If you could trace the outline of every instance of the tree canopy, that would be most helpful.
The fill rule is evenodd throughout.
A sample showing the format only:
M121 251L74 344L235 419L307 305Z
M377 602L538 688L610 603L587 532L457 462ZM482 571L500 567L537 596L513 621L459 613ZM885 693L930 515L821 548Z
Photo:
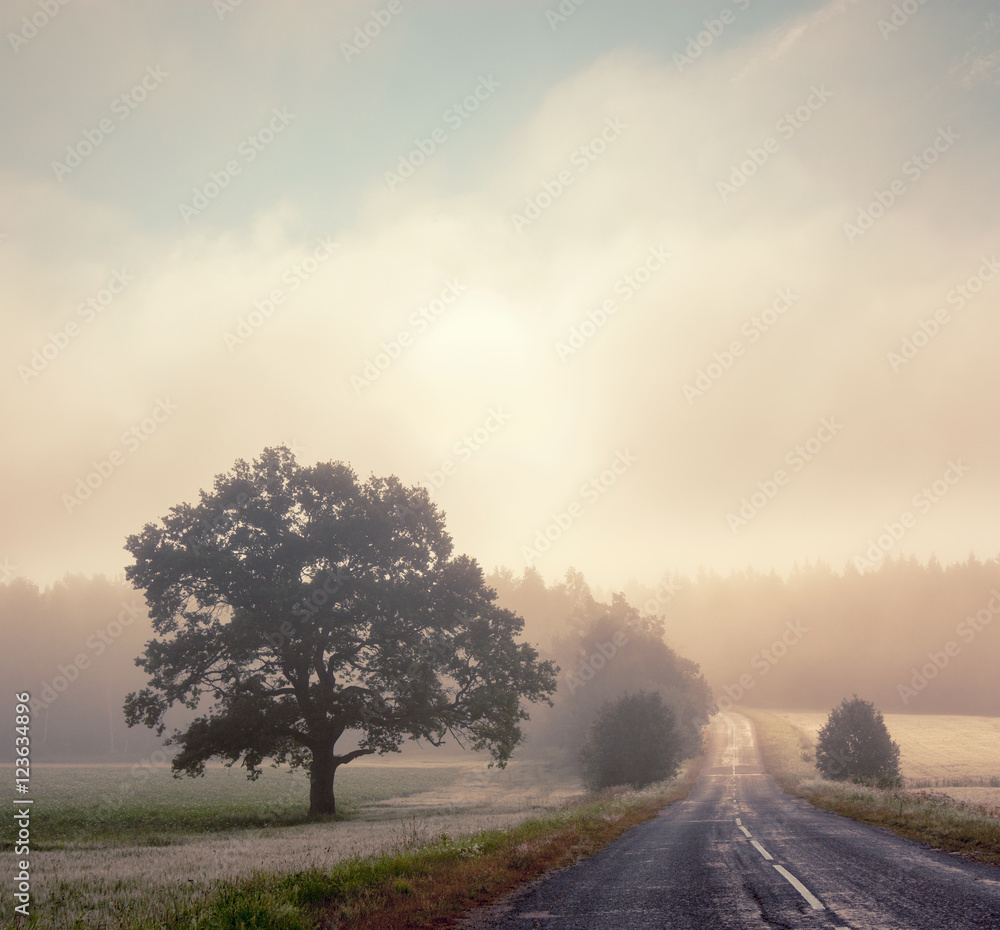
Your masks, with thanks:
M231 764L241 760L251 778L259 774L265 758L309 767L312 815L334 813L333 777L338 766L364 755L398 750L405 738L440 745L448 735L504 765L522 739L523 702L547 701L555 686L556 667L516 638L524 625L518 614L499 608L476 560L454 553L442 515L422 488L405 488L395 477L360 480L346 464L331 462L301 467L287 447L267 448L251 466L241 459L193 504L174 506L162 520L127 538L126 547L136 562L125 571L129 581L144 590L156 634L136 662L149 674L149 685L125 700L128 725L144 724L164 733L166 712L176 704L206 712L167 740L181 747L172 764L176 774L202 775L207 761L216 756ZM335 746L346 732L357 738L355 748L336 755Z
M898 785L901 781L899 767L900 748L891 738L881 713L872 702L866 701L856 695L851 699L844 699L839 707L832 710L825 725L819 730L816 753L816 765L822 775L833 780L851 780L859 783L866 782L888 787Z

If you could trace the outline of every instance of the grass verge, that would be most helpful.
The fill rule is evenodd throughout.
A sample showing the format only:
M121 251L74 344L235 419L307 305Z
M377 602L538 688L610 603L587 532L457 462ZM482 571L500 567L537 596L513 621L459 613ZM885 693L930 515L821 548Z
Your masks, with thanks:
M887 828L898 835L943 849L981 863L1000 866L1000 819L983 808L936 793L910 789L887 790L819 778L813 762L814 748L812 739L790 723L764 711L739 708L754 723L764 766L784 791L803 798L813 805L867 824Z
M445 927L473 906L485 904L545 872L591 856L632 827L656 815L665 806L686 797L697 778L702 759L691 760L678 780L638 790L614 789L579 799L510 829L454 838L443 834L431 843L408 844L380 855L343 860L330 867L280 874L261 870L244 879L215 881L184 903L159 898L140 907L124 902L110 920L91 923L83 901L63 912L73 928L116 927L137 930L332 930L346 926L361 930Z

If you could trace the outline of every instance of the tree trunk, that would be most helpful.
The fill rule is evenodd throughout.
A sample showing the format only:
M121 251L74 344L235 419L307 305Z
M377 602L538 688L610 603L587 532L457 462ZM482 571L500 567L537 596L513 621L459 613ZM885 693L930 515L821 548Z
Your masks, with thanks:
M333 753L335 742L330 740L320 742L313 750L310 768L310 818L335 814L334 776L337 766Z

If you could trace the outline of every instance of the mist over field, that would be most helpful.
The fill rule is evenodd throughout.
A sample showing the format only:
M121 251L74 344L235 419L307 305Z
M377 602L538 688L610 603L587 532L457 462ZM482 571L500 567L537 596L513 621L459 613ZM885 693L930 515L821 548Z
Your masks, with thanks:
M533 708L525 751L533 758L571 759L601 701L641 686L675 688L680 666L651 667L648 653L658 638L701 670L722 710L739 703L771 708L827 710L849 693L865 694L888 713L1000 715L993 619L1000 611L1000 564L971 560L950 566L888 560L876 573L836 572L821 564L803 567L788 578L752 573L668 578L656 586L629 585L612 605L595 596L579 572L547 585L536 571L515 575L509 569L486 577L504 605L525 618L524 637L561 666L554 708ZM0 620L11 633L10 648L0 658L0 668L9 680L26 681L39 709L34 753L39 761L137 761L157 751L161 741L144 728L127 728L120 710L126 693L144 686L147 676L132 662L154 632L141 598L123 582L70 577L45 592L18 579L0 589ZM441 750L406 744L403 759L450 758L457 748L453 742ZM178 711L174 726L191 716ZM2 762L13 759L9 745Z
M2 704L0 849L11 853L0 925L107 930L441 926L518 927L543 917L596 930L651 926L993 927L1000 908L1000 535L1000 395L996 359L1000 336L1000 10L989 0L721 0L717 3L586 0L151 0L10 0L0 5L0 607Z

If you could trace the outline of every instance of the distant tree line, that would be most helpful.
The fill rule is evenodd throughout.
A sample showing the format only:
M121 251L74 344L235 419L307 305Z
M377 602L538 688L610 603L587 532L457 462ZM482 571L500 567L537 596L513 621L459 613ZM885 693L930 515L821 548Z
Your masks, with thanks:
M121 708L126 693L142 685L145 677L133 660L152 635L152 627L141 595L123 581L69 575L45 590L19 577L0 587L0 626L5 632L5 647L0 653L0 676L11 689L31 694L31 759L35 762L137 762L162 759L162 741L150 732L128 729ZM12 761L13 742L9 740L0 743L0 761Z
M972 558L943 567L937 560L885 559L878 569L859 573L850 563L839 573L821 562L796 568L787 578L748 570L724 575L703 571L694 578L666 575L658 590L636 584L624 587L630 601L642 607L648 603L663 620L667 643L699 664L719 698L725 686L744 691L743 702L763 707L821 709L835 705L847 693L863 694L887 713L1000 715L1000 690L996 686L996 658L1000 647L1000 559L979 560Z
M711 700L707 678L717 697L747 674L753 681L743 700L765 707L824 709L838 704L846 692L863 694L886 712L1000 714L1000 691L996 687L997 623L992 619L1000 601L1000 561L970 559L944 567L935 560L886 559L878 570L860 573L849 565L840 573L821 563L798 567L786 578L750 570L728 574L666 575L656 587L629 583L617 597L595 594L578 571L569 571L563 580L547 584L535 569L495 571L485 580L498 591L498 604L526 618L524 636L561 667L553 708L537 708L529 725L528 752L542 746L573 765L604 702L643 690L662 694L690 753ZM126 694L142 687L147 677L133 663L154 633L141 595L122 580L68 576L46 589L18 577L0 587L0 620L8 641L0 656L3 679L33 696L32 750L35 761L140 761L163 749L153 732L126 726L121 707ZM792 623L803 631L794 644L778 647ZM0 761L12 761L10 745L0 749Z

